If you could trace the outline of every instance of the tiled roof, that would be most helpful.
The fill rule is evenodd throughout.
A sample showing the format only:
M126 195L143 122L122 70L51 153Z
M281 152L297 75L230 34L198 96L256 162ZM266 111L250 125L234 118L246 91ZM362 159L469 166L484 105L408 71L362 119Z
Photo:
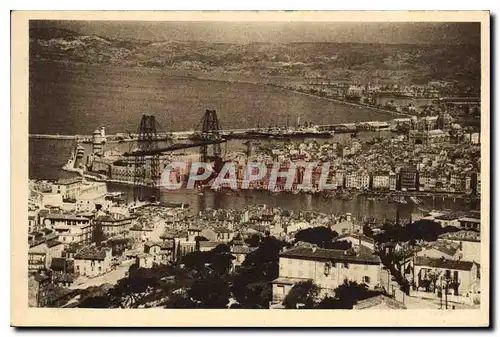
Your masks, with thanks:
M46 216L47 219L56 220L68 220L79 221L88 220L87 218L79 216L66 214L53 213Z
M76 183L82 182L82 178L78 177L76 178L71 178L58 180L55 184L58 185L68 185Z
M378 264L381 262L379 257L375 255L368 249L362 246L361 246L358 253L352 255L346 254L349 251L328 249L301 247L293 248L280 254L281 257L286 257L299 259L322 260L329 261L330 260L356 263L365 264Z
M146 252L149 252L149 250L151 247L156 246L161 247L161 243L157 242L149 241L145 243L144 242L144 247Z
M450 233L446 233L439 236L439 238L447 240L468 241L476 242L480 242L480 234L474 231L469 231L463 230L458 232Z
M471 270L474 262L453 260L439 259L424 257L417 256L415 261L415 265L446 269L455 270L467 270L465 271Z
M446 214L438 216L434 219L441 220L453 220L459 218L456 215L452 214Z
M238 254L248 254L256 250L258 248L254 247L250 247L242 245L237 245L230 248L231 253Z
M385 295L379 294L381 295L376 296L360 301L355 305L355 309L377 309L376 306L384 305L391 309L407 309L403 303Z
M63 244L59 241L57 240L50 240L46 242L47 246L50 248L54 247L58 245Z
M469 222L480 223L480 219L476 218L468 217L463 217L459 218L459 221Z
M221 227L216 227L218 228L214 228L214 232L219 233L232 233L233 231L227 228Z
M338 236L334 239L335 241L344 239L348 237L351 237L357 240L361 239L361 241L362 241L374 244L375 241L371 238L363 234L353 233L349 233L347 234L343 234Z
M100 222L113 222L116 220L109 215L102 215L98 216L95 220L95 221Z
M76 259L89 260L104 260L106 256L106 251L101 249L92 248L88 248L90 249L80 251L80 252L76 253L74 258Z
M174 245L173 242L169 241L162 243L161 248L163 250L165 250L172 249Z
M211 247L215 248L216 247L221 243L217 241L199 241L199 242L200 247L210 248Z

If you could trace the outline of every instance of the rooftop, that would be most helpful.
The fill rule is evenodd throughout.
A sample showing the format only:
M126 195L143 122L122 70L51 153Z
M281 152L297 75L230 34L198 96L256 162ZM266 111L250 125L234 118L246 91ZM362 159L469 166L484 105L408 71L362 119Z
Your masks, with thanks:
M239 245L235 246L232 246L230 250L232 252L230 253L239 254L248 254L256 250L258 248L254 247L251 247L243 245Z
M56 182L55 181L55 185L68 185L82 182L82 178L78 177L75 178L61 179Z
M347 234L343 234L338 236L334 239L335 241L344 239L348 237L351 237L357 240L362 239L360 240L369 243L375 243L374 239L371 238L363 234L353 233L349 233Z
M88 221L88 219L84 217L69 214L54 213L47 215L47 217L45 218L52 220L59 220L78 221Z
M458 270L463 270L467 271L472 269L473 262L442 259L440 259L416 256L415 265L426 266L443 269Z
M354 309L382 309L379 307L383 307L391 309L407 309L403 303L396 300L392 298L382 294L357 302Z
M318 248L302 247L293 248L280 254L280 257L315 260L328 261L332 260L337 261L365 264L380 264L380 258L374 254L370 249L361 246L357 254L353 254L351 255L347 253L349 251Z
M209 248L213 248L217 247L221 243L217 241L199 241L199 243L200 247Z
M439 236L439 238L447 240L465 241L480 242L480 233L474 231L470 231L462 230L464 231L460 231L452 233L446 233Z
M87 260L104 260L106 256L106 250L93 247L87 249L85 249L75 254L74 258L76 259Z
M480 219L471 217L462 217L458 219L460 220L458 221L469 222L480 223Z
M448 214L445 214L435 217L435 219L440 220L453 220L458 218L458 216L454 214L450 214L452 213Z

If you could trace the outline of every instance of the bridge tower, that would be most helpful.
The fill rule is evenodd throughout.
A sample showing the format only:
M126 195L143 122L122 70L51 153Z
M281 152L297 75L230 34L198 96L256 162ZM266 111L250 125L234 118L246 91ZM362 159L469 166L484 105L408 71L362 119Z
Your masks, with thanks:
M205 140L219 140L221 137L220 133L221 127L217 115L216 110L209 110L207 109L201 120L202 128L201 138ZM206 162L218 162L221 158L221 146L220 143L200 146L200 157L201 161Z
M135 156L134 165L134 201L149 199L159 200L159 185L161 173L160 168L160 153L156 154L147 154ZM153 115L143 115L139 126L137 144L137 150L142 151L150 151L158 149L159 132L160 126Z

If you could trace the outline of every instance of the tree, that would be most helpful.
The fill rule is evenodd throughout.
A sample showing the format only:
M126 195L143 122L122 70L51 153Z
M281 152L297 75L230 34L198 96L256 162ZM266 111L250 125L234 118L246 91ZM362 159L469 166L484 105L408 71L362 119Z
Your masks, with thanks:
M285 298L283 302L285 308L290 309L296 309L298 305L302 305L302 308L309 309L313 308L317 302L320 289L313 281L309 280L308 281L300 282L294 285Z
M261 236L258 234L252 234L250 237L244 240L246 244L250 246L251 247L258 247L261 241Z
M230 250L228 246L224 244L220 244L212 250L207 252L197 251L192 252L185 255L183 261L186 269L195 270L200 273L203 273L207 271L207 269L220 275L224 275L228 273L232 265L232 261L235 257L230 254Z
M239 303L241 307L255 307L268 308L272 293L272 290L270 282L278 276L279 264L279 253L283 245L281 241L271 236L263 238L256 250L247 255L240 269L233 279L231 290L234 296Z
M188 292L188 296L194 300L202 308L226 308L229 302L230 291L228 282L217 276L210 276L195 281Z
M430 284L426 285L426 290L429 291L435 291L436 287L436 284L439 278L441 273L436 270L432 270L427 273L427 276L429 283Z
M360 301L377 295L381 293L377 291L372 291L368 289L367 285L363 284L358 284L357 282L345 280L343 284L339 285L335 290L335 297L325 297L315 308L322 309L352 309L355 304Z
M363 228L363 234L368 237L373 238L373 231L369 225L364 225Z
M102 295L98 296L87 297L78 304L79 309L80 308L110 308L110 302L108 296Z
M143 272L143 268L137 270L137 272L131 273L129 276L118 281L117 285L109 291L110 302L119 307L126 308L137 308L144 298L157 288L159 288L159 280L154 277Z
M338 240L340 241L335 241L329 244L327 244L325 248L329 249L342 250L347 250L352 248L352 242L345 240Z
M191 309L199 307L199 305L188 297L187 298L187 294L183 293L173 292L167 298L164 304L165 308L186 309L190 308Z
M325 248L326 245L330 244L335 237L338 236L338 232L333 231L328 227L320 226L322 227L317 227L309 228L302 230L298 231L295 235L295 242L301 241L308 242L317 245L322 248Z
M92 242L95 242L99 247L101 243L102 242L106 240L106 236L102 228L102 226L100 222L96 222L93 227L92 236Z

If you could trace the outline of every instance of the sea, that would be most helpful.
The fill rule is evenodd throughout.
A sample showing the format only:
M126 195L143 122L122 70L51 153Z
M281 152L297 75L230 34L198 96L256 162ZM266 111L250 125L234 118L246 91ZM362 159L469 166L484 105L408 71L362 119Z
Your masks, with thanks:
M91 134L96 128L104 126L108 134L120 132L137 132L142 114L155 115L161 132L199 130L201 117L206 109L216 109L222 129L231 129L261 126L287 125L296 121L318 124L329 124L362 121L378 121L391 120L394 116L372 109L348 105L330 100L258 84L211 80L175 75L160 70L42 61L30 63L29 104L29 131L33 134ZM340 213L351 212L355 217L395 218L399 208L400 217L409 218L412 213L435 209L461 210L479 208L478 203L468 203L462 200L431 198L418 205L410 201L406 204L393 204L386 201L375 201L360 197L350 200L327 199L321 196L300 194L271 194L265 191L225 192L206 191L202 193L195 191L162 191L161 201L188 203L193 211L209 208L242 208L249 204L266 204L287 209L299 209L330 213ZM29 179L56 179L73 175L61 170L73 149L73 141L64 140L29 139ZM123 191L129 196L132 192L130 186L109 184L110 191Z

